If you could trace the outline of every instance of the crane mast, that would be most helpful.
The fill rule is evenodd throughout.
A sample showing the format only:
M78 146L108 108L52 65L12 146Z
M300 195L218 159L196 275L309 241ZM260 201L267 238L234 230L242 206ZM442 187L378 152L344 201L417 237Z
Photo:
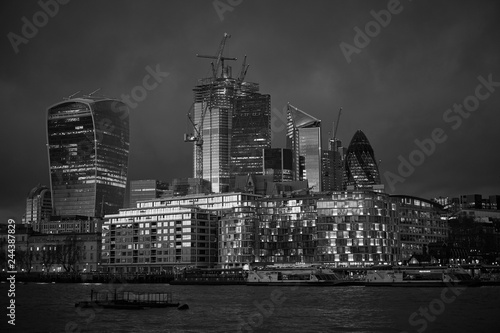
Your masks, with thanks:
M336 123L334 124L334 128L332 138L331 137L330 142L331 146L330 149L333 150L333 164L335 169L334 176L334 180L335 178L334 184L338 184L337 173L337 169L336 171L337 165L337 156L338 150L336 142L337 138L338 128L341 115L342 111L342 107L340 107L338 114Z

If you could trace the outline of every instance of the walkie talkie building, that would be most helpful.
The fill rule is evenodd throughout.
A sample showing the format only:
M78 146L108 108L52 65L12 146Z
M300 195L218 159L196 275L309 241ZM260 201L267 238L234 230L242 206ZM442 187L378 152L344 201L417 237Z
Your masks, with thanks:
M100 217L106 214L117 213L119 208L123 208L127 181L129 146L129 111L126 105L120 101L114 99L86 97L70 99L56 104L48 108L47 117L47 141L53 209L53 214L58 216L79 215L95 217Z

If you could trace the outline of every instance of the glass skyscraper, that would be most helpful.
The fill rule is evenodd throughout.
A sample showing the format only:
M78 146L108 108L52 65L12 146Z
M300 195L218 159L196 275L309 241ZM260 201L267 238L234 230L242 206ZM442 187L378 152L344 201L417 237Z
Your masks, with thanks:
M202 173L201 178L210 181L213 193L227 192L229 188L230 172L229 164L230 160L231 135L235 93L235 80L227 77L222 77L215 80L211 78L199 80L199 84L194 89L195 96L194 111L194 123L199 124L203 122L203 127L201 135L202 150L194 144L194 178L198 176L198 167L197 162L199 158L198 154L202 154ZM202 114L205 114L203 121Z
M258 93L249 93L236 97L235 110L233 114L230 164L231 162L231 177L234 181L234 176L242 176L250 174L263 175L263 169L262 150L271 147L271 118L270 95L266 95Z
M124 204L127 178L129 147L129 111L126 105L120 101L106 98L85 97L72 99L61 102L49 107L47 115L47 141L50 172L53 212L57 216L79 215L93 217L100 217L106 214L116 213Z
M202 150L194 144L194 177L198 177L200 173L198 169L198 154L202 153L202 173L201 178L211 182L213 193L224 193L230 190L231 180L234 176L252 173L262 174L262 148L270 148L271 142L271 126L270 95L259 94L259 84L239 80L231 77L231 71L229 66L224 69L221 77L215 78L200 79L198 84L194 89L194 124L203 124L201 139L197 144L202 144Z
M371 188L375 185L380 185L381 183L378 167L374 154L374 152L365 134L360 130L358 130L353 137L347 150L345 157L344 182L344 187L353 187L354 189Z
M293 155L295 180L308 180L308 187L312 187L312 192L318 192L322 190L321 172L322 161L321 128L321 120L320 120L289 104L287 106L287 148L292 149ZM300 161L301 156L304 158L304 162L303 179L300 179L301 170Z

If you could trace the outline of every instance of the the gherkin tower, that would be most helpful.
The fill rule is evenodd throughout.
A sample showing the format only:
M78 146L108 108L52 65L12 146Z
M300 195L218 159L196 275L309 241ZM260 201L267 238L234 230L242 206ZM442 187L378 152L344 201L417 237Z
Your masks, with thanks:
M345 160L344 183L344 189L352 185L355 189L366 188L372 188L373 185L379 185L381 184L379 172L373 150L365 134L360 130L358 130L353 137L347 150Z

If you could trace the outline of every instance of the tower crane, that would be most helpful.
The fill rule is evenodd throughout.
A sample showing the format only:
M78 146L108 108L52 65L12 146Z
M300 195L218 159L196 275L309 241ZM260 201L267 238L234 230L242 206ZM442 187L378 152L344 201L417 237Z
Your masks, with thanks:
M196 172L195 177L202 179L203 175L203 127L205 118L207 111L212 109L213 95L218 76L219 68L222 67L220 79L224 77L224 60L237 60L237 58L229 57L222 57L226 41L230 36L229 34L225 33L215 56L196 54L197 57L203 58L216 59L215 64L211 62L212 70L212 78L211 78L209 94L209 100L204 102L205 105L201 112L200 118L198 119L198 123L195 123L191 112L194 110L195 101L191 106L187 115L188 119L193 127L194 133L188 134L184 134L184 142L195 142L196 156ZM210 170L210 178L212 173ZM211 151L210 153L210 160L211 158Z
M336 150L336 139L339 123L341 115L342 109L344 108L340 107L335 125L334 131L331 139L330 140L330 141L333 145L334 150Z
M246 63L247 56L245 54L244 59L242 65L242 67L239 75L237 79L239 82L243 82L249 67L249 64Z
M338 130L339 123L343 107L340 107L335 125L334 131L331 140L330 138L331 147L330 149L334 151L333 156L333 163L335 172L334 173L334 180L335 178L334 184L338 184L336 168L337 166L337 160L336 162L337 156L337 152L338 152L336 143Z
M224 32L224 35L219 47L217 54L214 56L208 55L204 55L196 54L197 57L203 58L216 59L215 66L212 62L212 68L213 76L214 80L217 79L218 72L220 67L222 68L221 77L223 77L224 71L224 61L227 60L237 60L237 58L231 57L224 57L222 56L225 45L227 39L231 37L232 36Z

